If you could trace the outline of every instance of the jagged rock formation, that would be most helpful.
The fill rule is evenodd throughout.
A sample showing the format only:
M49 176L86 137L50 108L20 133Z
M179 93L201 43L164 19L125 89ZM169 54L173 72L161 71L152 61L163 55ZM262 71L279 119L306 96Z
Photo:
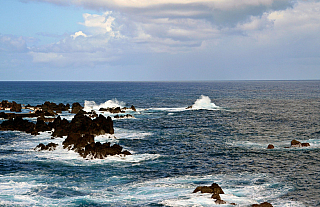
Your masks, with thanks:
M308 143L302 143L294 139L294 140L291 141L291 147L307 147L311 145Z
M192 192L195 193L196 193L200 191L202 193L208 193L213 194L211 198L214 199L216 204L226 204L227 202L221 199L220 194L224 194L224 192L220 186L218 184L214 183L210 186L199 186Z
M50 144L45 145L41 143L35 147L34 150L39 151L46 150L51 151L55 150L58 145L59 144L52 143L48 143Z
M83 158L95 158L102 159L110 155L132 155L129 151L123 150L123 148L117 144L111 146L110 143L106 143L94 142L94 135L114 134L113 122L110 116L106 117L102 115L98 115L94 112L87 113L82 110L84 108L78 103L74 103L72 106L72 113L77 113L71 121L71 122L58 116L57 118L45 118L45 116L51 116L64 111L69 110L70 105L58 104L46 102L44 104L34 107L28 105L27 107L33 108L36 112L27 114L4 113L0 113L0 118L9 119L4 121L0 125L0 130L16 130L25 132L33 135L37 135L41 132L48 131L52 131L52 137L60 137L67 136L63 143L63 147L78 152ZM52 143L45 145L41 143L33 149L38 151L47 150L51 151L56 149L57 145L58 144ZM22 119L25 117L38 117L36 123ZM4 101L0 103L5 107L7 107L8 101ZM134 106L130 106L132 110L135 110ZM113 110L116 111L122 110L117 108ZM47 124L46 121L52 121Z
M22 106L21 108L21 104L17 104L15 101L11 102L7 101L8 100L3 100L0 104L0 110L3 109L1 110L8 109L9 107L10 111L17 112L21 112Z

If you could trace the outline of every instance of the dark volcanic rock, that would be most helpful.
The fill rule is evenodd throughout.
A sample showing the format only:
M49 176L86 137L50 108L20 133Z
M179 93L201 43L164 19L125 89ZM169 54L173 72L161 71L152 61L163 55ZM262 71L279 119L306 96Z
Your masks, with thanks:
M226 204L227 202L223 200L219 199L218 199L214 202L217 204Z
M83 107L77 102L72 104L72 108L71 113L77 114L79 111L83 109Z
M311 145L308 143L302 143L294 139L294 140L291 141L291 147L307 147Z
M123 148L120 145L116 144L112 145L114 146L110 146L110 143L106 143L102 144L99 142L91 142L93 143L89 144L86 145L84 150L80 152L79 152L82 157L87 158L89 157L90 158L102 159L108 156L109 154L110 156L117 155L131 155L131 153L127 151L122 151Z
M130 108L134 111L136 112L136 108L132 105Z
M252 207L273 207L273 205L267 202L263 202L265 203L257 204L253 204Z
M9 118L9 115L3 112L0 113L0 118L7 119Z
M35 147L34 150L38 151L47 150L51 151L55 150L58 145L59 144L51 143L47 144L49 145L45 145L41 143Z
M50 131L52 128L46 124L43 118L38 118L36 123L35 130L39 132L42 131Z
M122 113L126 112L124 111L119 107L115 107L113 108L100 108L99 111L104 111L112 113Z
M62 103L58 104L58 105L55 103L46 101L43 105L37 106L37 107L42 109L43 112L46 112L52 114L61 113L63 111L68 111L70 107L70 105L69 104L65 105Z
M69 132L69 124L70 124L68 120L64 119L61 120L61 118L59 115L53 122L48 124L50 127L54 129L54 132L52 134L53 137L60 137L67 136Z
M31 133L33 135L38 135L39 133L37 132L50 131L52 128L45 123L42 118L38 118L36 124L33 123L23 119L19 116L18 116L14 118L11 118L8 120L2 122L0 126L0 130L7 131L15 131L13 130L22 131L27 133Z
M21 112L22 106L21 108L21 104L17 104L17 103L13 101L11 107L10 111L19 112Z
M294 139L294 140L291 141L291 147L301 147L301 142L298 141Z
M21 104L17 104L14 100L12 103L6 100L2 100L4 101L1 101L0 106L0 108L6 109L4 108L10 108L10 111L17 112L21 112L22 106L21 108Z
M211 198L214 199L221 200L221 198L219 194L213 194Z
M5 121L2 122L0 126L0 130L5 131L12 131L16 130L21 131L28 133L31 133L35 131L35 124L26 120L24 120L20 117L15 117L17 118L10 118L9 120Z
M269 144L267 148L268 149L274 149L274 145L270 144Z
M117 119L129 118L133 118L135 117L129 114L125 114L127 115L122 115L118 116L120 115L115 115L114 118Z
M200 191L202 193L207 193L220 194L224 194L224 193L222 189L218 184L214 183L210 186L199 186L192 192L195 193Z
M86 134L72 133L68 135L68 136L62 144L63 144L64 148L68 148L72 150L78 151L85 147L87 145L94 142L94 136L92 135Z
M100 115L96 118L92 120L91 118L82 113L81 109L78 114L76 114L70 123L66 120L65 119L61 120L60 116L57 117L54 122L49 125L54 129L54 131L52 135L54 137L58 137L67 136L72 133L75 134L83 134L98 135L102 135L107 133L110 134L114 134L113 123L113 122L110 116L106 118L102 115Z
M302 148L303 147L307 147L311 145L308 143L301 143Z

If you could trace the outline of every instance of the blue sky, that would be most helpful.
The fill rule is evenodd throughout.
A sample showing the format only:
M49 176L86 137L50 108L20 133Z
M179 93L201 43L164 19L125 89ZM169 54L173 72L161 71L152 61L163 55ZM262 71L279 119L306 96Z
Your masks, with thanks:
M281 0L174 0L46 0L0 0L0 80L75 80L120 81L179 81L202 80L285 80L320 79L320 1L297 0L295 1Z

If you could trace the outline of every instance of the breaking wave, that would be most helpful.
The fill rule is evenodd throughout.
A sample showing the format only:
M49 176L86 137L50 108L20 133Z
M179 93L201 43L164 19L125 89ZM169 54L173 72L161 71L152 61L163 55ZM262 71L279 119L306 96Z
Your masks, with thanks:
M125 103L116 99L112 99L100 104L96 104L95 101L89 101L85 100L84 105L84 109L82 110L89 112L92 110L99 110L101 108L107 108L124 107L125 105Z
M197 110L201 109L214 110L219 109L220 107L215 105L215 104L211 102L211 99L207 96L201 95L199 99L198 98L192 106L192 109L196 109Z

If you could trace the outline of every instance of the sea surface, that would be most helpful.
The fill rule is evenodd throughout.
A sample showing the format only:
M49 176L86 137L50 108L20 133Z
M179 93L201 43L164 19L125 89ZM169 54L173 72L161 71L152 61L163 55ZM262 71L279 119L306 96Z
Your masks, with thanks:
M61 147L64 138L51 139L51 132L44 132L37 136L15 131L0 131L0 206L197 206L217 206L209 194L191 193L198 185L210 185L214 182L220 185L225 193L221 198L229 203L235 202L238 206L248 206L255 203L269 202L275 207L292 206L320 206L320 81L217 81L215 82L0 82L0 99L12 101L23 104L38 105L47 101L64 104L78 102L88 111L110 106L135 106L137 111L126 111L136 118L114 119L115 135L96 136L94 141L117 143L134 154L125 157L116 156L93 160L84 159L74 152ZM46 144L52 142L60 144L56 151L34 151L33 148L40 143ZM310 143L310 147L300 148L288 148L292 139ZM69 120L74 116L70 113L65 112L60 115ZM268 144L273 144L275 149L267 149ZM104 113L104 115L113 117L113 114ZM185 109L191 105L193 109Z

